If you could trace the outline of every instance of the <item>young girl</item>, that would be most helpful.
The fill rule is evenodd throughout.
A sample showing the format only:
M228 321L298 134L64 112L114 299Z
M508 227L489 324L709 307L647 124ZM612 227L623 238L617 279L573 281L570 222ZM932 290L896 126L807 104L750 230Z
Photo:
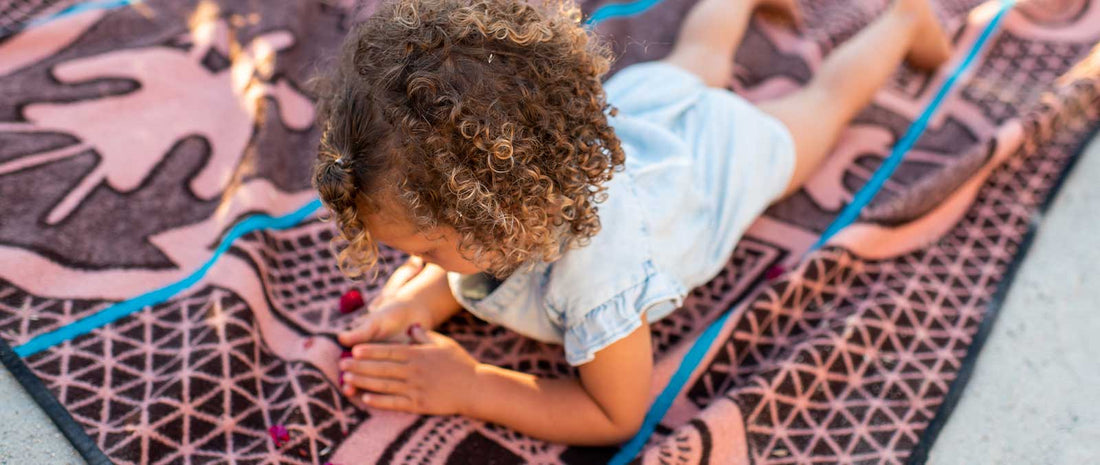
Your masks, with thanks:
M798 17L794 0L701 0L687 16L674 50L662 61L631 66L601 85L609 64L608 51L594 41L575 7L551 2L537 6L517 0L398 0L385 4L351 34L333 71L321 81L320 123L324 129L313 181L348 243L339 260L354 275L373 267L381 243L413 257L395 272L358 326L338 336L354 356L341 361L347 396L359 396L367 406L429 414L460 414L500 424L548 441L582 445L616 444L633 436L648 408L652 362L649 323L674 312L690 289L709 281L723 266L743 231L768 204L797 189L827 154L841 131L903 60L930 69L948 59L950 45L925 0L897 0L883 16L831 54L808 85L790 95L754 106L723 88L731 76L732 56L754 9L761 5ZM546 379L480 364L451 339L429 330L463 309L533 338L561 344L569 363L579 367L580 379Z

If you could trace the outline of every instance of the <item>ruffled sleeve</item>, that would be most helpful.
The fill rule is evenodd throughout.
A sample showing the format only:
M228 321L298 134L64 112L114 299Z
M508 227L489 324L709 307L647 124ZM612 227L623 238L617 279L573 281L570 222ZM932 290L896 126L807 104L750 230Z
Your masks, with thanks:
M574 366L579 366L593 360L597 352L624 338L640 327L643 314L663 316L679 306L682 302L682 292L679 285L675 281L660 273L651 273L643 280L617 293L609 299L593 308L565 308L562 312L562 321L564 328L563 341L567 362Z

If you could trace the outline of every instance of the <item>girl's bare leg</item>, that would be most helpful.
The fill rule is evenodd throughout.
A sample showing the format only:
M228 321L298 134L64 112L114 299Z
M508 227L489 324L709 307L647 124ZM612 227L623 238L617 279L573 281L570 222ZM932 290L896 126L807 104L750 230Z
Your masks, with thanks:
M758 107L783 122L794 137L797 160L794 173L784 195L795 192L809 177L832 149L839 135L855 115L869 103L876 92L881 88L903 59L918 67L929 69L937 67L950 57L950 41L940 27L926 0L897 0L885 14L829 55L810 83L798 91L778 99L761 103Z
M798 7L794 0L701 0L688 13L682 25L673 51L663 60L698 75L709 87L726 87L731 78L734 54L745 32L754 10L760 7L777 11L789 17L797 24L799 20Z

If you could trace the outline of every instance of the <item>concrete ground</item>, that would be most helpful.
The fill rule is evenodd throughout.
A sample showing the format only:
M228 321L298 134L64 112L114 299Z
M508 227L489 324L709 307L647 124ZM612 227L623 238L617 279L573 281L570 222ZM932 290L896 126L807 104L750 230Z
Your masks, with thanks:
M971 381L931 452L929 465L1012 464L1083 464L1100 462L1100 181L1100 137L1095 137L1040 224L1040 229L979 358Z
M1096 462L1100 456L1100 265L1100 181L1100 146L1100 137L1095 138L1051 208L1007 298L963 396L930 453L929 465L1018 464L1072 465ZM84 461L6 370L0 369L0 465L29 465L80 464Z
M84 464L85 462L51 421L7 370L0 365L0 465L27 465Z

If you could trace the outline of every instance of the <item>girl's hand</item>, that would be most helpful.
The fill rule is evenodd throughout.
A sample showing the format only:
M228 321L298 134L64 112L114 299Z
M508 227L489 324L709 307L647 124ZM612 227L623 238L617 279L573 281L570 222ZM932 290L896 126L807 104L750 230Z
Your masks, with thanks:
M367 307L368 311L373 311L384 306L394 299L397 294L407 283L418 275L425 269L425 263L419 256L410 256L407 261L395 270L391 275L379 293L368 303Z
M434 332L428 333L420 325L413 325L408 331L413 343L409 345L389 343L361 344L353 348L352 357L340 361L340 367L344 374L344 394L352 398L359 390L369 391L360 395L363 403L371 407L415 413L440 415L462 414L473 401L478 362L452 339Z
M338 340L345 348L368 342L383 341L408 342L406 329L415 324L430 326L431 318L426 309L416 303L402 299L395 298L389 300L386 304L370 311L356 322L353 328L338 334Z

